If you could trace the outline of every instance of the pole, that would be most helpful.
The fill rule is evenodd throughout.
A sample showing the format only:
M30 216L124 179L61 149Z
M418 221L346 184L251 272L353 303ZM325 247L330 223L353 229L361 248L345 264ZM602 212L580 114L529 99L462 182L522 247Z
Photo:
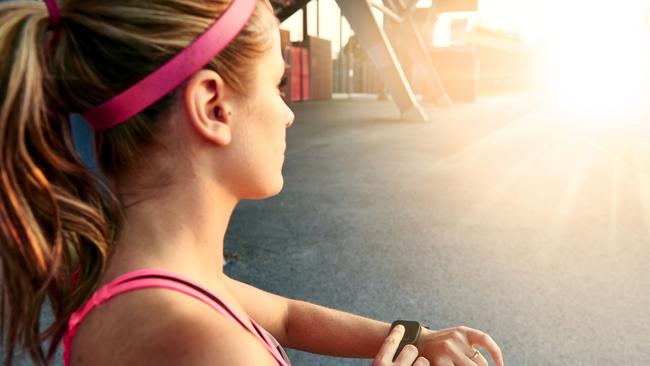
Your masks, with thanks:
M319 0L316 0L316 26L317 24L316 35L318 37L320 37L320 11Z
M303 34L302 41L304 46L306 44L308 36L308 20L307 5L305 5L302 9L302 15L303 31L302 29Z
M339 79L340 91L343 92L346 90L345 88L343 72L344 70L344 65L342 37L343 21L343 16L341 11L340 15L339 28Z

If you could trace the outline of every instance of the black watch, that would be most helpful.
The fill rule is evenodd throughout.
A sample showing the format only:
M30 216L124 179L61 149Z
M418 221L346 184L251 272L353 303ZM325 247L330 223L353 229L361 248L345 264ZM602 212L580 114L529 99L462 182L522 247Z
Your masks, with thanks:
M403 337L393 358L393 363L405 345L410 344L417 346L421 331L422 327L417 321L399 320L395 320L391 325L391 331L396 325L400 324L404 326L405 332Z

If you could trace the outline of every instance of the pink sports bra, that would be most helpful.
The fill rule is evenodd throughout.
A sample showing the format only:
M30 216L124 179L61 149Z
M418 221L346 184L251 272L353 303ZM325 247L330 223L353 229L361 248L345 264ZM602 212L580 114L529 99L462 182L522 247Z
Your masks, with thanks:
M165 288L178 291L193 297L209 305L222 315L238 323L261 341L280 366L291 366L289 359L282 347L273 336L256 323L253 319L249 318L251 323L255 329L251 329L214 293L193 281L175 273L158 269L143 269L124 274L116 278L96 291L80 310L72 314L68 322L68 329L63 339L63 350L64 366L70 366L70 360L72 343L78 327L85 316L94 308L101 305L117 295L127 292L145 288Z

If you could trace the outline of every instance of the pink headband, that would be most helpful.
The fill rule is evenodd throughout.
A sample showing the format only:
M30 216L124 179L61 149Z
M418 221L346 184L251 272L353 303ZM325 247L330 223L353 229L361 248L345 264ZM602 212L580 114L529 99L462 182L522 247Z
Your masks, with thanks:
M131 87L100 105L82 114L85 119L95 131L101 131L115 126L127 120L141 112L177 87L207 64L229 44L245 26L253 12L257 0L233 0L230 6L220 18L207 30L182 51L155 71ZM46 3L54 2L50 0Z
M57 5L56 0L44 0L49 14L50 20L50 29L55 30L59 28L61 20L61 17L59 9Z

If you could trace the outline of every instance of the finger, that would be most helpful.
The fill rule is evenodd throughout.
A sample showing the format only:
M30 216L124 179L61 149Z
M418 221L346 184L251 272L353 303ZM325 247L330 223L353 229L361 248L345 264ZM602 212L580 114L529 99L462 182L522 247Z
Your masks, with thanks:
M464 330L468 340L471 345L478 345L484 348L488 352L495 363L496 366L504 366L504 363L502 353L499 347L493 339L487 334L481 331L474 329L466 327L460 327Z
M454 362L450 359L447 357L443 357L435 361L435 366L454 366Z
M480 352L477 358L473 360L476 364L476 365L481 366L489 366L488 362L487 361Z
M413 366L430 366L430 362L425 358L423 357L419 357L413 364Z
M391 331L380 348L378 353L375 359L383 363L388 364L392 363L393 357L396 352L400 342L404 334L405 330L404 326L400 325L396 325Z
M399 355L393 364L400 366L411 366L417 358L418 354L418 348L411 344L407 344L401 351Z
M468 358L474 355L476 350L471 346L466 336L464 331L457 327L455 328L451 328L436 332L437 334L431 339L427 340L433 342L428 345L432 346L431 352L442 355L451 362L451 365L460 366L477 366ZM435 366L442 365L441 360L435 359L437 360L432 360Z
M459 348L457 349L466 355L471 359L475 355L477 351L470 343L467 336L463 330L458 328L446 334L456 343L454 344Z
M456 365L460 366L465 365L472 366L476 366L476 365L471 358L475 355L477 351L469 342L464 330L459 327L445 332L443 336L444 341L443 342L446 352L450 354Z
M447 356L453 361L454 366L477 366L470 358L476 352L473 352L469 355L462 350L466 349L465 344L460 344L456 342L447 342L445 348Z
M467 355L472 362L476 365L481 366L488 366L488 364L478 349L477 349L473 347L470 349L473 350L469 353Z
M439 355L440 359L434 360L434 365L445 365L447 364L446 360L451 361L450 365L461 366L475 366L477 365L468 358L474 354L473 351L469 356L463 351L466 347L465 343L460 343L449 333L446 339L442 340L438 343L437 349L435 353Z

